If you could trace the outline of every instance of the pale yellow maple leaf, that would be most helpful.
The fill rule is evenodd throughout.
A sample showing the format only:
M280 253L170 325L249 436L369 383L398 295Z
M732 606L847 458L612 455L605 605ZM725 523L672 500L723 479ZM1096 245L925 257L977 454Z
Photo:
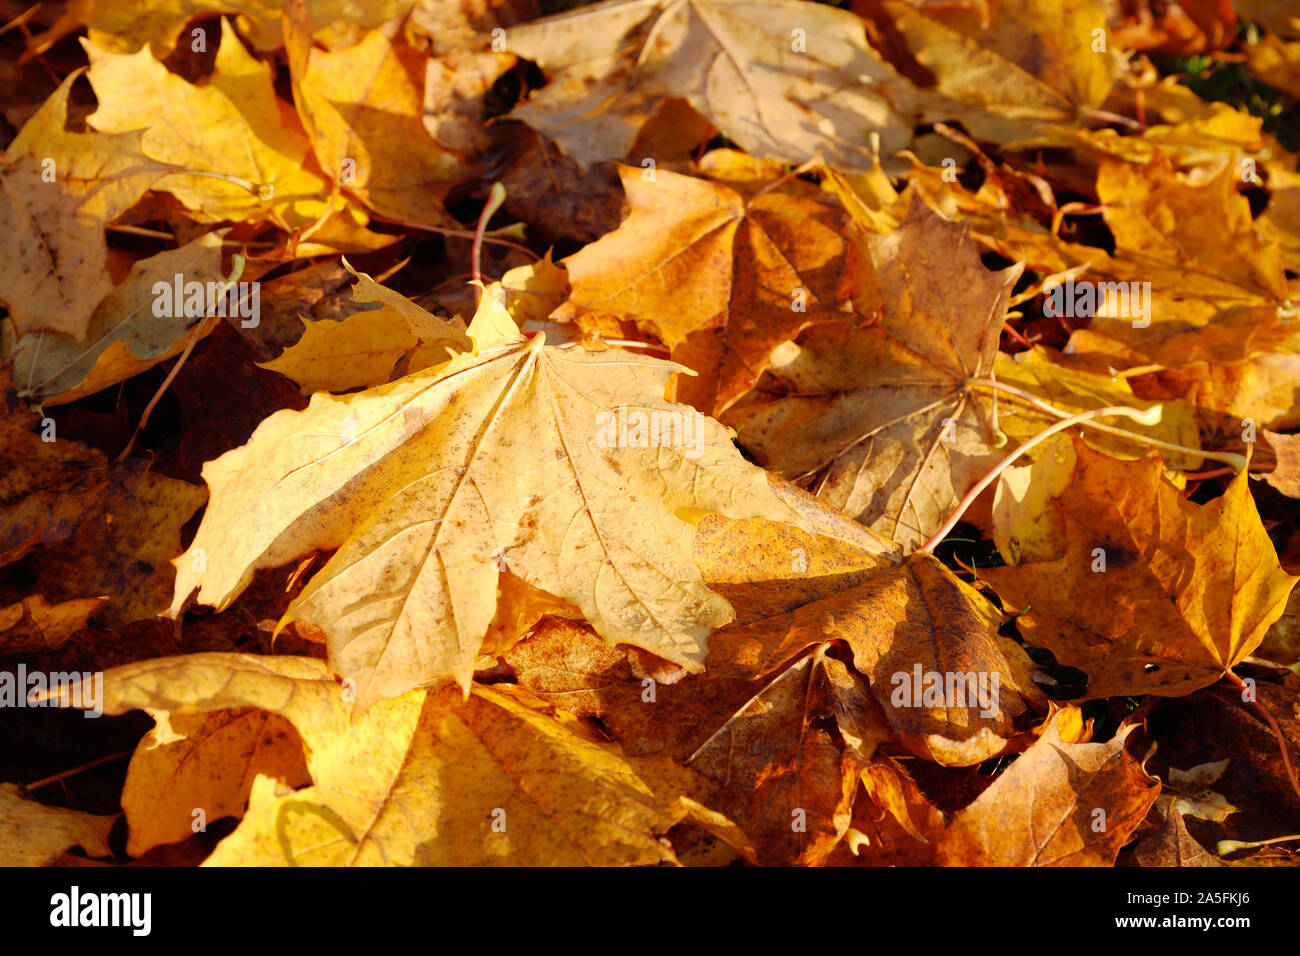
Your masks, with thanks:
M280 411L264 421L247 444L204 466L212 501L193 544L179 559L174 615L197 587L202 602L226 608L259 567L275 567L315 549L339 549L291 605L286 616L307 619L324 629L335 670L357 680L360 706L449 674L467 686L485 634L497 613L500 590L532 587L576 606L607 641L632 644L693 670L701 670L710 631L732 619L732 607L706 587L690 555L695 521L708 512L791 521L795 515L772 490L763 471L743 461L724 427L689 408L662 400L669 378L683 369L672 363L617 350L546 347L544 334L500 344L508 330L486 328L492 294L468 330L480 350L361 393L339 396L316 393L306 411Z

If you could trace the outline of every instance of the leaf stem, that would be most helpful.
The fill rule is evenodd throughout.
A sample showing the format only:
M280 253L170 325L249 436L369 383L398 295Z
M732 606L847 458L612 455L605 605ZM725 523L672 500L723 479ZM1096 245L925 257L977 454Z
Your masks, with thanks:
M50 776L24 786L28 792L45 786L55 782L59 782L69 777L95 767L133 754L134 750L127 750L101 757L65 771Z
M190 175L218 179L232 184L244 189L257 197L260 202L270 202L274 199L275 189L273 182L255 183L243 177L235 175L213 171L188 168L175 170L177 175Z
M934 549L957 524L965 512L984 490L1007 468L1026 452L1055 434L1098 417L1118 415L1134 419L1145 424L1154 424L1159 421L1162 406L1156 405L1144 410L1125 406L1108 406L1079 413L1059 421L1040 432L1007 455L969 491L946 521L917 551L931 554Z
M126 445L114 461L115 465L125 461L146 424L155 406L177 375L201 336L198 334L206 322L206 316L199 320L189 334L189 340L178 359L143 411L140 419ZM233 258L231 276L224 282L217 299L223 298L241 277L246 262L242 255L236 254Z
M1253 689L1249 689L1243 680L1229 669L1224 675L1243 692L1243 701L1252 705L1263 717L1269 725L1278 744L1288 779L1295 793L1300 797L1300 781L1291 762L1286 741L1279 726L1271 714L1254 696ZM1246 694L1250 695L1247 701Z
M1217 842L1216 851L1221 857L1240 850L1266 846L1279 843L1300 840L1300 833L1257 841L1246 841L1224 840Z
M1212 459L1230 465L1238 472L1247 465L1245 457L1234 453L1193 448L1168 442L1124 429L1096 422L1085 422L1085 427L1127 439L1140 444L1166 451L1181 453L1191 457ZM1066 418L1068 413L1020 389L992 379L970 378L965 380L964 384L1000 391L1016 397L1057 418Z
M481 212L475 228L471 256L471 270L475 291L475 302L476 306L481 302L482 292L481 259L481 251L487 224L506 199L506 188L499 182L494 182L488 199Z
M426 231L455 238L468 239L475 239L476 231L439 227L375 214L371 217L377 220L411 229ZM535 261L544 258L536 252L520 244L494 236L492 232L484 232L482 238L483 243L502 246L513 249L526 255Z
M750 199L746 205L752 204L756 200L791 179L825 165L822 157L818 155L798 166L791 169L781 176L759 189Z

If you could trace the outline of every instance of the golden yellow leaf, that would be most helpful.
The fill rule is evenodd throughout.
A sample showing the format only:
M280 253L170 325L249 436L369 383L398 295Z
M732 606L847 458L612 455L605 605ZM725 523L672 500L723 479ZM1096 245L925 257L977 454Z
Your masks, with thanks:
M378 704L353 722L349 688L330 679L328 665L316 659L229 654L198 654L140 662L115 669L105 674L104 709L107 714L142 708L175 716L255 708L283 717L297 729L304 743L311 785L294 791L261 774L253 781L248 809L237 829L218 846L205 865L602 865L674 862L672 850L656 836L689 815L718 828L726 822L676 793L658 795L615 746L598 741L575 719L554 713L526 692L508 685L476 686L466 699L454 688L414 690ZM203 782L186 781L187 790Z
M202 315L186 315L184 307L158 308L159 298L153 286L160 281L172 290L178 274L184 283L223 284L225 280L221 270L221 250L225 229L204 235L178 249L165 251L135 263L126 279L100 301L92 315L83 341L79 342L69 336L46 331L15 336L7 325L0 328L0 355L14 359L14 377L22 396L49 406L70 402L123 381L180 352L191 337L202 338L221 320L214 312L205 308ZM248 308L247 300L239 300L236 286L225 299L207 298L225 308L233 300ZM169 303L177 298L169 291Z
M80 74L74 73L45 101L6 149L0 168L0 297L8 310L10 323L18 336L48 330L83 340L97 303L111 291L104 226L138 201L145 191L170 170L167 165L151 160L141 146L140 126L113 131L119 135L68 132L64 129L70 88Z
M179 559L174 615L197 586L201 601L225 608L259 568L276 566L315 549L340 549L290 606L288 616L308 619L326 630L334 668L356 681L362 707L436 677L452 674L466 687L484 635L496 611L500 571L577 606L608 641L634 644L692 670L702 667L709 631L733 617L727 602L706 589L689 554L695 521L706 512L793 520L793 512L772 492L762 471L743 461L722 426L688 408L661 400L667 382L680 366L631 353L546 347L544 334L474 355L463 353L446 364L358 394L334 397L318 392L304 412L282 411L265 420L247 444L204 466L213 499L190 550Z
M329 185L312 161L308 141L289 106L275 97L270 66L251 57L229 24L224 21L213 74L204 85L195 85L168 71L147 48L131 55L109 52L83 41L90 63L89 78L99 100L99 108L87 121L98 131L119 133L143 129L142 150L150 157L185 168L219 175L175 174L159 182L157 188L174 194L189 210L200 211L215 220L256 221L269 218L289 228L310 226L329 209ZM242 179L243 185L219 176Z
M424 57L406 45L400 38L401 19L371 31L355 46L328 52L312 49L312 23L305 0L284 0L285 42L292 75L295 104L319 163L329 177L381 215L416 223L446 226L456 225L442 208L441 198L454 181L464 177L467 171L461 157L442 148L426 131L423 120Z
M389 382L396 363L405 357L409 373L443 363L455 351L467 351L474 346L466 333L378 283L367 274L355 272L344 259L344 264L358 280L351 290L354 303L378 303L378 308L356 312L337 322L329 320L303 321L305 328L301 339L275 359L260 366L292 378L306 395L319 391L341 391Z
M981 570L981 575L1008 604L1027 609L1016 621L1028 642L1049 648L1059 661L1088 674L1088 698L1144 694L1179 696L1214 683L1258 646L1270 624L1280 616L1296 579L1282 570L1250 496L1246 471L1239 474L1221 497L1201 506L1190 502L1163 475L1158 456L1124 463L1097 453L1077 441L1075 476L1057 500L1066 525L1066 551L1058 560Z
M106 840L117 816L102 816L56 807L50 807L23 797L18 786L12 783L1 783L0 788L0 865L7 867L43 866L51 862L70 847L79 846L92 856L104 857L112 854Z

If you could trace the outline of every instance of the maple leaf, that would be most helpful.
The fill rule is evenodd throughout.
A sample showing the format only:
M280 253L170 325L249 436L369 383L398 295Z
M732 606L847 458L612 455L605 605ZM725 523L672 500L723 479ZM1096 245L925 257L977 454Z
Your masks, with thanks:
M816 655L806 657L776 677L725 722L687 762L693 769L711 779L716 786L707 801L731 818L761 849L757 862L769 865L815 865L823 861L847 830L860 765L890 733L868 695L855 685L861 683L840 661ZM842 732L856 740L857 747L843 746L815 717L824 713L833 714Z
M377 304L375 308L356 312L337 322L304 320L303 336L276 359L260 366L284 374L299 384L304 394L320 391L346 391L355 387L379 385L389 381L396 364L405 358L407 370L416 371L442 362L455 352L470 350L474 345L466 333L378 283L369 275L357 272L344 260L344 267L358 280L352 288L352 302Z
M265 420L247 444L204 466L213 501L188 552L179 558L174 615L197 585L200 600L225 608L258 568L275 566L314 549L339 549L287 612L319 624L329 637L331 660L342 675L357 679L361 706L442 675L453 675L467 687L480 644L497 608L500 571L577 606L607 640L632 643L694 670L702 667L708 631L732 618L730 606L706 589L688 555L694 518L712 510L735 516L787 517L792 513L772 492L762 471L744 462L721 426L684 406L669 405L659 397L678 365L618 351L593 352L545 346L544 334L453 361L355 395L335 397L318 392L304 412L282 411ZM627 414L676 424L676 447L651 447L648 431L629 439L618 431ZM204 556L206 570L193 571L196 556Z
M609 311L658 337L672 349L673 359L700 373L698 377L678 384L678 397L713 415L721 412L752 386L769 364L771 351L813 322L837 319L839 304L847 299L846 244L839 234L844 225L844 214L821 201L774 193L746 201L728 186L660 170L647 182L640 169L618 167L631 211L619 228L564 260L572 292L554 316L565 320L586 311Z
M96 305L82 341L47 331L12 336L7 327L0 328L0 354L13 359L13 374L23 397L38 400L49 406L70 402L121 382L179 353L191 339L197 340L210 332L220 320L217 316L189 316L180 308L177 315L156 315L154 284L162 281L169 289L179 273L189 282L222 284L221 251L224 229L205 235L177 249L165 251L134 263L128 276Z
M1107 9L1100 0L986 0L983 10L946 7L931 14L906 2L887 2L882 5L918 61L937 77L937 92L958 102L947 105L936 99L924 100L926 115L961 120L976 136L1005 142L1049 133L1050 124L1077 124L1103 103L1110 91L1119 60L1115 50L1106 50Z
M280 0L89 0L71 0L51 27L31 41L32 53L42 53L64 36L84 26L88 28L89 39L99 48L119 53L133 53L147 44L160 59L171 52L188 20L208 14L238 13L242 28L257 50L271 50L282 45ZM306 0L313 22L326 24L343 19L371 29L411 8L413 0L369 0L364 5L348 0Z
M80 846L92 856L105 857L111 855L108 837L117 815L101 816L59 807L46 806L24 797L16 784L3 782L0 786L0 864L7 867L48 865L70 847Z
M870 689L889 727L908 751L942 764L959 765L978 763L1003 751L1028 700L1042 699L1031 679L1029 660L1015 643L997 635L1002 618L988 602L929 555L915 555L900 567L877 570L842 590L826 586L823 596L780 613L768 613L718 629L710 640L709 672L717 675L764 674L811 644L842 639L850 648L855 669L870 680ZM714 587L738 605L745 588L729 589L719 584ZM960 686L946 682L960 676Z
M510 29L506 39L509 51L538 63L551 77L550 84L511 113L550 137L583 166L605 159L622 159L633 146L640 128L666 98L682 98L749 153L800 163L816 153L846 168L871 168L875 155L862 145L873 133L880 137L880 152L888 156L908 143L910 131L897 112L908 108L909 86L865 42L862 22L846 11L792 0L612 0Z
M113 289L103 228L137 201L171 167L152 160L142 152L140 131L118 130L118 136L65 131L69 92L79 73L69 76L29 119L6 150L0 168L0 260L0 299L8 309L9 321L18 335L50 330L83 340L97 303Z
M460 157L440 147L427 134L422 119L424 57L400 41L401 19L367 33L361 42L349 48L327 52L312 49L312 24L305 0L286 0L284 8L285 41L293 81L294 101L320 165L330 177L381 215L413 222L446 226L456 224L442 209L440 196L465 173Z
M1131 851L1132 860L1139 866L1160 867L1222 867L1228 865L1207 852L1188 832L1182 815L1176 807L1171 807L1166 816L1164 824L1159 831L1141 840Z
M1053 707L1036 740L971 801L947 814L941 813L918 788L908 771L889 756L876 757L861 773L868 798L856 810L848 839L832 861L841 864L983 866L1110 866L1131 839L1160 793L1160 781L1147 773L1139 759L1130 753L1129 737L1141 724L1127 721L1109 741L1090 744L1091 721L1084 722L1078 709Z
M982 570L980 575L1012 606L1029 609L1016 622L1028 641L1049 648L1060 662L1089 674L1088 697L1148 694L1174 697L1213 684L1257 647L1271 623L1281 614L1296 578L1282 571L1250 496L1244 469L1220 498L1200 506L1189 501L1163 477L1158 456L1124 463L1091 451L1076 440L1076 473L1058 498L1066 529L1066 552L1058 560Z
M646 707L645 687L615 651L594 646L589 630L574 622L550 621L504 657L527 687L573 712L596 715L630 753L666 751L679 758L688 756L750 700L759 698L808 647L843 640L857 672L871 682L844 684L837 699L847 711L883 715L877 722L896 738L899 747L930 760L955 765L978 763L1004 750L1027 701L1042 700L1029 675L1030 665L1021 648L996 633L1002 619L987 601L927 555L918 555L899 567L868 544L829 537L830 522L819 532L758 519L732 520L713 515L699 523L694 556L706 583L737 609L737 620L712 633L706 672L654 690L654 707ZM960 695L933 687L934 675L963 675ZM977 684L983 674L985 696L964 677L969 674ZM745 813L729 813L745 828Z
M760 463L789 478L832 466L817 490L820 497L906 549L917 546L936 530L967 489L992 463L990 446L997 444L988 403L968 393L966 379L990 376L1011 288L1019 274L1018 266L996 274L981 266L966 225L946 221L914 195L899 230L885 237L866 237L885 305L880 321L862 328L831 324L813 327L794 346L779 353L758 389L722 416Z
M1090 743L1091 721L1084 722L1076 708L1054 709L1034 742L969 803L944 817L917 788L907 771L887 757L876 759L863 771L862 780L871 800L854 815L848 853L841 851L836 862L876 865L1019 866L1110 866L1141 824L1160 791L1159 779L1150 776L1129 749L1128 739L1141 724L1127 721L1107 743ZM862 833L866 840L851 839L854 831Z
M1128 752L1126 742L1139 725L1129 721L1105 744L1064 739L1061 725L1071 718L1068 711L1060 711L1045 725L1042 737L1012 763L975 801L952 816L936 843L936 862L942 865L1027 866L1111 866L1161 791L1159 781L1145 772L1139 760Z
M38 594L0 609L0 658L15 659L60 646L79 630L87 626L88 619L108 601L107 597L86 598L51 604Z
M289 228L310 226L328 211L329 186L310 158L308 140L286 105L275 97L270 66L253 59L224 19L214 71L206 84L197 86L170 72L145 48L134 54L108 53L83 40L90 65L88 75L100 106L87 122L96 130L115 133L144 129L140 145L146 156L194 171L165 177L156 187L175 195L190 210L201 211L215 220L257 220L272 217Z
M679 793L659 796L615 747L596 740L573 719L554 714L527 693L510 686L476 687L466 699L453 689L415 690L379 703L354 722L345 690L330 677L328 665L315 659L214 653L153 660L116 668L104 675L103 711L115 714L139 708L170 715L162 730L176 730L176 716L256 708L278 716L294 726L302 738L312 785L296 790L281 787L265 771L285 764L262 751L252 756L246 770L257 773L242 821L204 865L272 865L619 864L673 862L673 854L656 836L687 816L721 828L726 822ZM247 786L246 776L225 774L215 779L192 765L183 767L184 792L208 791L227 807ZM62 687L57 700L66 707L74 697Z

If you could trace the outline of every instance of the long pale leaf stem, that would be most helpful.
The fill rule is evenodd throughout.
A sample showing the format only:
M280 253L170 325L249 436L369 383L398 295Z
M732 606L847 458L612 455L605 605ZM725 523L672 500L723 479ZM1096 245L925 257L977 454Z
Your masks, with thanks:
M1172 443L1098 422L1085 422L1084 427L1130 440L1136 443L1166 451L1219 461L1232 466L1238 472L1247 465L1244 456L1233 453L1193 448ZM963 384L999 391L1017 397L1044 412L1058 418L1066 418L1070 414L1020 389L992 379L970 378Z
M1055 434L1098 417L1119 415L1150 425L1159 421L1162 406L1156 405L1149 409L1142 410L1126 406L1109 406L1084 412L1071 416L1048 427L1021 445L1004 458L969 491L945 522L917 551L930 553L957 524L965 512L984 490L1008 467L1025 453Z

